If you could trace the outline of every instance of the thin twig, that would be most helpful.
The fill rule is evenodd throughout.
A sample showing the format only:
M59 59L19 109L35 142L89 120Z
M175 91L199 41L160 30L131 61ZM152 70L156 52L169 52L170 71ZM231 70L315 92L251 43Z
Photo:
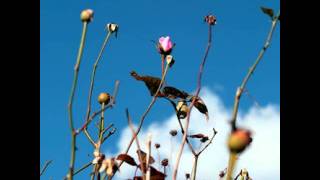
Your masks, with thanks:
M246 87L248 81L252 75L257 66L258 65L267 49L270 45L271 40L280 15L280 9L278 13L274 18L271 24L271 27L264 45L260 51L259 54L254 63L249 69L248 73L247 74L243 80L241 84L237 89L235 97L234 106L231 121L231 125L232 131L235 131L237 129L236 124L238 110L241 96L243 92ZM230 180L233 172L233 167L235 166L236 160L232 157L234 156L233 153L230 153L228 171L227 174L227 179L225 180ZM230 162L230 161L232 161L234 162Z
M105 142L108 138L116 132L116 128L114 128L110 131L109 132L102 140L102 143L101 144Z
M138 156L138 158L140 162L142 175L143 180L145 179L145 169L144 164L142 158L140 144L137 136L135 139L138 151L137 150ZM134 129L134 125L133 127L132 121L130 116L129 111L130 110L126 109L126 115L128 122L130 128L132 132L132 136L135 136L136 135L136 131Z
M203 60L200 66L200 68L198 76L197 90L196 93L195 98L193 98L192 102L189 106L189 110L187 114L186 123L184 130L185 133L184 134L180 148L178 154L177 159L174 170L173 175L173 180L176 180L177 176L178 169L184 146L187 140L187 135L189 124L190 118L190 114L196 100L200 92L201 88L201 80L204 66L211 46L211 31L212 27L209 23L208 25L208 42Z
M116 98L116 96L118 92L120 82L118 79L115 83L115 87L114 90L112 98L111 96L111 101L103 108L98 111L94 112L89 118L87 122L80 128L76 131L77 134L81 133L92 121L96 116L100 114L104 111L109 108L112 108L114 106Z
M135 134L131 139L129 143L127 149L126 147L125 153L128 153L133 142L139 133L141 129L145 118L149 112L156 101L158 94L159 93L163 83L165 80L166 75L169 68L169 65L167 64L163 75L159 86L150 103L148 107L142 116L140 120L138 128ZM123 161L122 160L119 164L119 169L123 163ZM112 179L112 178L114 175L110 178Z
M96 72L97 67L99 62L101 58L106 45L108 41L110 36L112 33L110 30L107 34L100 51L96 60L94 64L92 72L90 85L88 99L87 111L86 118L86 123L89 119L91 110L91 101L93 90L95 78ZM93 142L91 137L87 131L87 128L84 129L85 134L90 142L92 143L90 144L96 145L91 142Z
M270 45L271 39L275 29L278 19L280 15L280 11L279 11L277 16L274 19L271 24L271 27L264 45L259 53L259 54L254 63L249 69L249 70L247 74L243 80L240 86L237 90L236 93L235 99L233 112L231 120L232 128L233 131L236 130L236 122L239 104L241 96L246 86L248 81L252 75L257 66L261 60L264 54Z
M71 133L71 155L69 168L68 179L71 180L73 179L73 175L75 159L76 143L76 134L74 130L73 118L72 113L72 109L73 101L77 84L79 71L81 60L82 55L85 42L85 40L87 29L88 22L84 21L83 24L82 36L81 37L80 45L76 62L74 69L74 77L69 100L68 106L69 116L69 122Z
M208 148L208 147L212 142L217 133L217 132L214 128L213 130L214 132L210 140L202 149L203 150L201 150L196 154L199 155L207 148Z
M40 172L40 176L44 173L48 166L51 164L52 160L47 160L49 161L46 161L41 171Z

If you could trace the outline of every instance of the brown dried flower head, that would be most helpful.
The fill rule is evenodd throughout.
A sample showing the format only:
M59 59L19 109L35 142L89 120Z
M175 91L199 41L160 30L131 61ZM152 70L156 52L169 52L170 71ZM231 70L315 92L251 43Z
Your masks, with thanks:
M206 17L205 15L204 21L208 23L210 25L215 25L216 23L216 17L213 15L207 15Z
M88 23L92 21L93 19L93 17L94 13L92 9L85 9L87 10L83 10L80 15L80 18L82 22L86 22Z
M168 166L168 159L166 159L168 158L164 159L161 161L161 165L165 167Z
M98 101L100 104L104 103L105 105L109 103L110 101L110 95L107 93L101 93L98 97Z
M155 146L157 149L160 148L160 144L158 143L156 143Z
M177 130L172 130L169 132L171 136L176 136L177 134Z

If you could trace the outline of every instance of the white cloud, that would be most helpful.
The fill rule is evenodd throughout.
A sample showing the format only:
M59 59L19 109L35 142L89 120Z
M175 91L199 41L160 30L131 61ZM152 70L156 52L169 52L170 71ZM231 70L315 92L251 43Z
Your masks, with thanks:
M268 105L264 107L251 107L247 112L239 111L238 124L243 127L246 127L253 131L253 141L250 147L241 155L237 165L237 173L242 168L246 168L253 179L266 180L276 180L280 179L280 117L279 106L275 105ZM200 155L198 164L197 179L204 180L218 179L219 171L223 170L227 165L228 159L228 151L226 147L226 140L230 130L228 122L231 112L231 108L226 108L218 96L206 88L203 88L201 95L209 110L210 121L206 122L203 115L193 108L191 117L189 133L202 133L211 136L213 126L218 132L212 144ZM173 114L166 120L157 121L149 126L144 128L140 133L139 138L142 149L145 149L145 141L148 133L152 133L152 141L161 144L160 153L161 158L169 158L169 165L171 148L173 148L173 161L174 161L181 142L181 136L178 122L175 115ZM186 145L180 162L180 166L178 174L178 179L185 179L184 174L191 171L193 158L191 153ZM122 133L117 145L120 154L125 149L132 135L130 129L126 128ZM124 163L121 168L121 172L117 174L116 179L125 179L132 178L135 168ZM176 137L172 139L168 132L172 129L177 129L179 133ZM133 144L129 154L138 159L136 153L136 144ZM157 153L153 147L152 155L157 160ZM170 170L168 179L171 179ZM158 167L157 163L154 167Z

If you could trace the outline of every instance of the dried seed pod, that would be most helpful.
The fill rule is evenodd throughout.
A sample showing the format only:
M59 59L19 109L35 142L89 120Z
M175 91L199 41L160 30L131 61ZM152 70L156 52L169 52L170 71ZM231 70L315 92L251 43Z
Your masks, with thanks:
M172 130L169 132L171 136L176 136L177 134L177 130Z
M110 101L110 95L107 93L100 93L100 95L98 97L98 101L100 104L104 103L105 105L109 103Z
M187 105L186 101L179 101L176 108L178 117L181 119L182 119L186 118L187 114L189 110L189 109Z
M85 9L87 10L83 10L80 15L80 17L81 21L89 23L90 22L94 19L93 18L94 13L92 9Z
M108 23L106 27L109 32L114 33L115 32L116 34L119 28L118 24L112 23Z
M215 25L216 23L216 17L213 15L207 15L206 17L205 15L204 21L208 23L210 25Z
M158 143L156 143L155 146L157 149L160 148L160 144Z
M161 161L161 165L165 167L168 166L168 159L166 159L168 158L164 159Z
M190 174L188 173L185 174L186 179L190 179Z

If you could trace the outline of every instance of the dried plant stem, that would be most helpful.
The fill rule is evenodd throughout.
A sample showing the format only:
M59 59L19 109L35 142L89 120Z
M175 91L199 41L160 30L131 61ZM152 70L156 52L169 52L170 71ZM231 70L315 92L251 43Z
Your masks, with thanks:
M143 180L145 180L145 169L144 164L142 158L140 144L137 136L135 139L138 151L137 150L138 156L138 158L140 162L142 175ZM130 110L126 109L126 114L129 126L132 132L133 136L135 136L136 132L134 129L134 127L132 123L131 117L130 116L129 111Z
M46 161L41 171L40 172L40 176L41 176L52 162L52 160L47 160L49 161Z
M280 10L277 15L278 16L275 16L271 24L271 27L266 40L256 59L254 63L249 69L248 73L247 74L243 80L241 84L237 89L235 97L234 106L232 115L231 122L232 131L235 131L237 129L236 124L237 117L240 100L242 94L249 80L257 66L258 65L267 49L270 45L271 40L278 20L280 16ZM230 178L232 176L233 170L230 166L234 166L235 160L234 161L234 162L230 162L231 160L233 161L233 160L232 156L235 156L231 153L230 153L229 164L228 162L229 165L227 173L227 177L229 177ZM226 179L229 180L228 178Z
M146 144L147 153L146 166L147 170L146 175L146 180L150 180L151 176L150 160L151 152L151 136L149 133Z
M177 159L174 170L173 175L173 180L176 180L180 161L182 154L184 146L187 140L187 137L190 118L190 114L196 100L200 92L201 88L201 80L204 66L211 46L211 32L212 26L210 25L208 25L208 41L203 60L200 66L200 70L199 70L197 87L196 94L191 103L189 106L189 110L187 114L186 123L184 130L184 133L182 141L178 154Z
M163 76L162 74L162 78L159 86L148 107L142 116L139 123L138 128L136 131L135 135L132 137L130 141L126 150L125 149L125 153L128 153L133 142L139 133L141 129L145 118L149 112L156 101L158 93L159 93L162 86L165 80L166 75L169 68L169 66L167 63ZM123 163L123 161L122 160L119 164L119 168ZM114 176L113 174L112 178Z
M198 161L199 156L198 155L194 155L194 159L192 171L191 176L191 180L195 180L196 178L197 167Z
M79 170L75 171L73 175L75 175L79 173L92 165L92 162L90 162L82 166Z
M77 84L78 79L78 75L81 61L82 53L83 55L83 50L85 42L86 33L87 31L87 27L88 23L87 22L83 22L83 27L82 34L81 38L80 45L76 62L74 69L74 77L72 86L71 90L71 94L69 100L68 106L69 116L69 123L72 137L71 140L71 155L69 168L69 172L67 176L69 180L71 180L73 179L73 175L75 159L76 139L76 133L74 129L73 118L72 113L72 109L73 101Z
M102 56L104 50L108 41L110 36L112 33L110 30L107 34L97 58L94 64L91 76L91 80L90 85L88 99L87 111L86 118L86 122L88 122L90 116L91 110L91 101L93 90L95 80L96 70L99 62ZM86 127L84 130L84 132L90 142L95 146L94 142L88 132Z

